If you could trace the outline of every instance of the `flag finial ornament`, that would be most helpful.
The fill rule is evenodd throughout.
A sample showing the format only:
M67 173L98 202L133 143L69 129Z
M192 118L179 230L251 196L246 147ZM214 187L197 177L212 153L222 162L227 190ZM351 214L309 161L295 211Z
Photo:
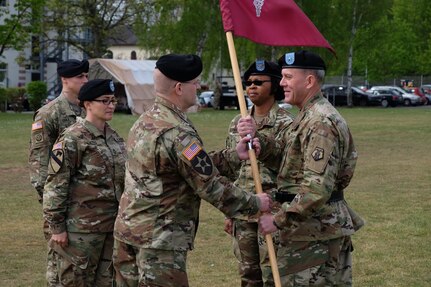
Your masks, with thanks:
M264 4L264 0L253 0L253 5L255 6L256 12L256 16L259 17L260 17L261 11Z

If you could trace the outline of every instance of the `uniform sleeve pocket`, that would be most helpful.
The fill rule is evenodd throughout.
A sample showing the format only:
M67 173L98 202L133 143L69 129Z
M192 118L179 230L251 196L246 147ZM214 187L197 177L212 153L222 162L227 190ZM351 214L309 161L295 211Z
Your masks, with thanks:
M330 157L336 143L330 138L318 134L314 134L311 139L306 152L305 167L310 170L319 174L321 174L324 172L327 165Z

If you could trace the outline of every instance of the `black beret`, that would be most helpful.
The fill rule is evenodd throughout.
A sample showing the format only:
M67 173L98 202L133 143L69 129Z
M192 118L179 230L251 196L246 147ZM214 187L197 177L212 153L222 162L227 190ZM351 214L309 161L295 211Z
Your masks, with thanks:
M160 57L156 63L156 68L167 77L180 82L184 82L192 80L196 78L201 74L203 66L202 67L202 62L199 56L191 54L186 55L174 54L168 54Z
M109 79L95 79L89 81L82 86L79 92L78 98L81 102L86 101L90 101L95 99L103 95L113 95L115 90L113 81Z
M308 51L302 50L301 51L288 53L285 54L280 58L278 62L281 68L296 68L305 69L322 70L326 70L326 66L322 58L318 55Z
M57 72L60 77L70 78L81 74L82 73L88 73L89 69L89 62L86 60L81 61L73 59L69 60L67 60L58 64L57 68Z
M251 75L267 75L271 77L275 77L279 79L281 79L281 70L279 66L275 63L262 60L258 60L249 66L249 67L245 72L242 78L246 81L250 76Z

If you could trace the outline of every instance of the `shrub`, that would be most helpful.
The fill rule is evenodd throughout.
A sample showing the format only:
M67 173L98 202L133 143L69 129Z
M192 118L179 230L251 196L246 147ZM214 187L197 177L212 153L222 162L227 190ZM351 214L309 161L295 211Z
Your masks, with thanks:
M30 107L34 110L36 110L40 108L42 104L42 101L46 98L47 94L47 85L45 82L39 81L34 81L29 83L28 83L26 88L27 90L28 98L30 105Z
M5 112L7 108L7 104L8 100L6 90L4 88L0 87L0 110L1 112Z
M11 108L16 112L21 112L23 109L23 102L25 95L26 91L25 88L11 87L13 88L6 88L5 91L5 97Z

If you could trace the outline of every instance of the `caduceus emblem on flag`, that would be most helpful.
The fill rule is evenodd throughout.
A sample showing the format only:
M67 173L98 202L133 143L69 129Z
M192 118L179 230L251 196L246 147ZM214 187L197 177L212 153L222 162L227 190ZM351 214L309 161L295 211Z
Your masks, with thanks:
M260 17L261 11L264 4L264 0L253 0L253 3L255 7L256 11L256 16L259 17Z

